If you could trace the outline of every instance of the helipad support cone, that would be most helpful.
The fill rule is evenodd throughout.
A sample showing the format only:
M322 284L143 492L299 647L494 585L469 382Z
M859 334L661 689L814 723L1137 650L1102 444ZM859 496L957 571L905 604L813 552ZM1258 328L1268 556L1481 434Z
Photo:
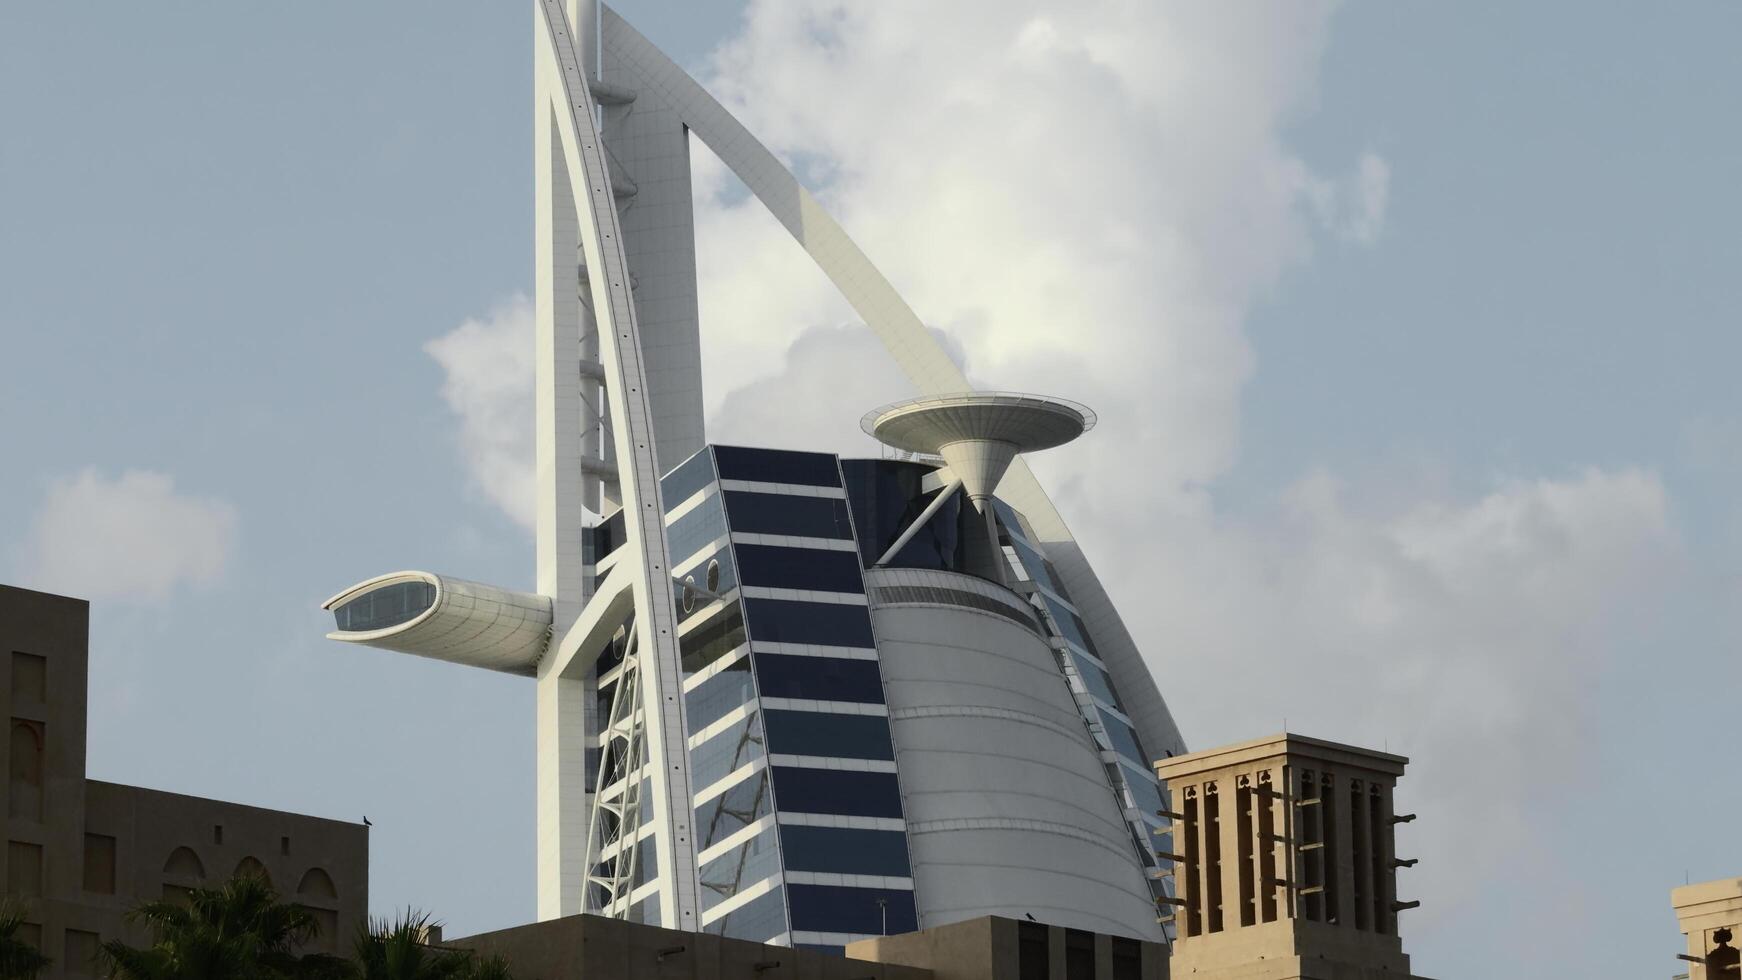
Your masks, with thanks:
M863 416L861 428L888 446L905 451L942 457L984 521L985 540L979 543L973 558L976 573L1002 583L1004 562L998 544L992 498L1001 479L1018 453L1052 448L1074 439L1095 424L1095 415L1085 407L1068 401L1031 395L996 392L967 392L958 394L931 396L885 406Z
M942 456L953 472L962 482L963 488L978 509L992 496L1006 471L1020 450L1016 443L987 439L965 439L938 447L937 454Z

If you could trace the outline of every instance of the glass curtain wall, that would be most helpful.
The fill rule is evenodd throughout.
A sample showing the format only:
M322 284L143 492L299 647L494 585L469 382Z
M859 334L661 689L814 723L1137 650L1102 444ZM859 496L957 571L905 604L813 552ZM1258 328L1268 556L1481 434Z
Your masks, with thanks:
M904 823L878 663L850 513L837 461L831 455L712 446L671 472L664 484L673 567L681 584L679 617L696 812L704 930L734 937L838 950L849 939L917 928Z

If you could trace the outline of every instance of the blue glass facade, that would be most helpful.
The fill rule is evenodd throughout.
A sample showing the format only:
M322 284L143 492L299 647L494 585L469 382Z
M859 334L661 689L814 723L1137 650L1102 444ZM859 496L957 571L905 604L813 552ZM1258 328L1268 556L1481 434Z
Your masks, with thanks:
M703 930L740 938L837 948L844 935L878 935L886 917L891 932L913 929L916 915L894 755L853 522L838 463L832 455L715 446L674 468L663 480L672 568L684 588L679 620L695 807ZM869 816L876 828L839 826Z

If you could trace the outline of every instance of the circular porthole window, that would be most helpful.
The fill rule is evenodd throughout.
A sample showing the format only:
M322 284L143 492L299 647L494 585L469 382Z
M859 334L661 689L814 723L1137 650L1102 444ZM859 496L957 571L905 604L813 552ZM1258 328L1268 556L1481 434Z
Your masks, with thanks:
M706 590L717 595L719 591L721 571L718 559L710 561L705 574Z
M683 612L687 614L694 611L696 598L695 579L693 575L686 576L681 600Z

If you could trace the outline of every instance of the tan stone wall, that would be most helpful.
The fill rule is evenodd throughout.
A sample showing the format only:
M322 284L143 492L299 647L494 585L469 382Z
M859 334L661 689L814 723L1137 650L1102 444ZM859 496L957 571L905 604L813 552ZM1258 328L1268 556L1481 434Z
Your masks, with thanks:
M897 963L927 969L938 980L1166 980L1168 976L1167 949L1163 944L999 917L984 917L913 933L862 940L847 946L848 957L887 963Z
M0 586L0 702L9 706L7 747L8 769L3 789L6 838L3 881L6 893L22 897L34 907L29 937L57 961L64 957L65 929L81 917L86 709L88 606L84 601ZM42 697L28 689L40 681Z
M316 947L346 950L367 909L368 835L365 826L85 779L88 603L0 585L0 702L10 705L7 778L0 783L7 836L0 880L31 907L25 935L55 961L46 978L89 976L88 960L100 940L143 937L123 920L125 911L143 901L163 897L167 888L213 885L229 878L247 858L255 861L284 895L313 907L328 931ZM176 868L166 868L180 847ZM42 793L33 788L39 770Z
M123 907L136 901L164 896L169 889L217 884L245 868L264 874L286 899L309 906L322 923L322 934L312 946L329 952L346 952L367 914L368 835L361 825L91 780L87 784L87 832L114 837L117 843L117 897ZM167 870L168 861L182 848L181 861L191 852L204 872L203 879Z
M658 977L664 980L724 980L753 977L757 980L931 980L931 972L908 967L864 962L821 953L659 928L588 915L575 915L449 941L445 945L505 956L515 976L529 980L627 980L639 977Z

